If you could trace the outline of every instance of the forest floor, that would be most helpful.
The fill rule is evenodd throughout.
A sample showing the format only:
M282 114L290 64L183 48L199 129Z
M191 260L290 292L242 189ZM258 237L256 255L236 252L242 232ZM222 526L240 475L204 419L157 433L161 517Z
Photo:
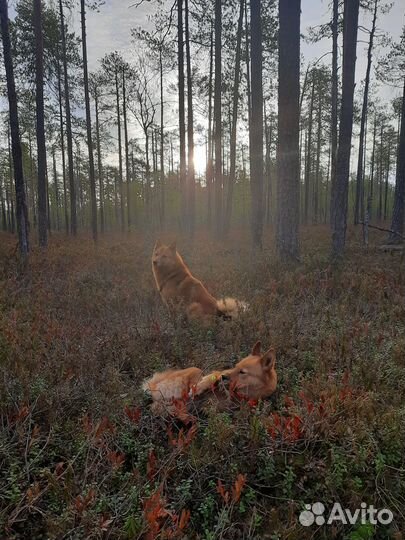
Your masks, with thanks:
M73 240L55 234L46 253L34 248L26 274L19 277L15 254L15 238L0 236L0 537L14 539L175 538L275 540L405 538L405 265L402 255L381 252L372 247L366 252L352 229L345 263L333 271L329 263L329 231L324 227L314 227L303 230L302 261L295 266L282 266L276 259L271 235L267 234L263 253L253 254L246 234L234 234L224 245L199 234L193 242L178 236L177 246L191 269L217 297L232 295L248 301L251 307L237 322L219 321L211 328L186 327L171 320L154 287L150 259L155 237L106 235L95 249L88 236ZM175 366L224 367L245 356L257 339L276 348L279 388L273 398L255 406L246 402L237 412L207 411L191 428L152 417L140 387L142 380L157 370ZM301 525L298 518L305 505L319 501L330 511L335 501L354 511L362 502L393 511L394 521L389 525ZM370 240L375 246L385 237L373 231Z

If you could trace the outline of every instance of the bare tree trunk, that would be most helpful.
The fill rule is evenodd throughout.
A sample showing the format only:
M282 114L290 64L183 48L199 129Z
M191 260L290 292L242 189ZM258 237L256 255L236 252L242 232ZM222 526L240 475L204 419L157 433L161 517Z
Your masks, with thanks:
M188 169L187 173L188 211L188 227L190 235L193 236L195 228L195 178L194 155L194 127L193 104L192 81L192 75L190 51L189 13L188 0L185 0L185 30L186 52L187 78L187 95L188 117L187 133L188 147Z
M53 164L53 170L54 182L55 196L56 218L56 227L58 231L60 230L60 226L59 205L59 197L58 180L56 162L56 154L55 149L54 147L52 152Z
M46 173L46 148L44 118L44 95L43 91L44 87L43 48L42 25L42 7L41 0L34 0L33 7L33 16L35 40L35 68L36 90L36 122L38 183L38 226L39 244L42 248L47 246L47 221L48 217L47 206Z
M371 160L370 183L369 189L368 200L367 204L369 209L368 210L368 215L370 221L372 218L372 204L374 196L374 188L375 166L376 145L377 131L377 120L376 115L374 119L373 142Z
M124 205L123 182L123 170L122 147L121 120L120 105L119 81L118 76L118 71L116 71L115 76L116 98L117 129L118 133L118 146L119 168L119 177L120 199L121 207L120 211L121 217L121 229L123 233L125 230L125 210Z
M389 177L391 166L391 138L390 136L388 143L387 153L386 160L385 183L384 192L384 221L387 220L388 206L388 199L389 181Z
M318 98L317 123L317 136L316 159L316 163L315 182L313 192L313 208L312 217L313 223L317 224L319 221L319 210L320 188L320 168L321 154L322 132L322 103L321 86L319 83Z
M266 225L270 225L272 218L271 206L272 194L272 186L271 163L271 154L272 132L272 121L271 116L268 122L265 113L265 146L266 150L265 161L266 185L267 185L266 198Z
M76 191L74 176L73 144L71 118L70 97L69 79L68 74L65 28L63 8L63 4L62 0L59 0L60 21L61 31L62 53L63 62L64 82L65 105L66 119L66 135L67 141L68 163L69 184L70 196L70 219L71 233L76 236L77 232L77 224Z
M212 223L212 194L213 172L213 137L212 114L212 103L213 81L213 65L214 47L213 30L211 27L210 46L210 64L209 71L208 94L208 151L206 173L207 189L208 193L207 210L207 216L208 226L211 227Z
M313 123L313 109L314 105L315 83L315 73L313 69L312 76L313 78L311 96L309 113L308 134L307 148L306 163L305 171L304 188L304 214L303 218L304 223L308 223L309 213L309 205L310 183L310 179L312 171L312 145Z
M384 173L383 168L383 149L384 151L383 140L384 127L382 123L380 133L380 144L379 167L379 191L378 214L378 220L382 221L383 209L383 177Z
M217 234L221 235L223 221L222 216L223 212L222 189L223 176L222 175L222 112L221 89L222 83L222 11L221 0L215 0L215 70L214 93L214 120L215 130L214 134L215 146L215 208L216 230Z
M233 192L236 176L236 149L237 127L239 96L240 73L241 63L241 49L244 9L244 0L240 0L240 6L237 33L237 37L235 61L234 81L233 92L232 117L231 122L230 151L230 167L228 185L228 189L226 206L224 224L224 232L228 233L229 231L232 211L233 197Z
M29 231L28 214L23 173L23 165L18 116L17 99L15 85L9 28L8 9L7 0L0 0L0 19L3 48L3 58L6 72L7 92L9 106L10 124L13 163L16 200L16 209L17 227L19 243L19 249L23 260L27 258L29 250Z
M359 0L345 0L344 13L343 66L342 98L339 143L336 167L336 178L332 194L333 212L332 235L332 252L334 258L341 257L344 251L346 238L350 160L353 119L353 104L355 80L355 75L357 40L359 8Z
M357 170L356 181L356 188L355 207L354 224L357 225L360 221L364 221L364 175L363 164L365 148L365 132L368 104L370 78L372 59L373 44L376 27L378 3L378 0L375 0L372 26L370 34L367 58L367 65L365 81L360 127L359 150Z
M251 70L252 110L251 119L252 123L250 127L251 133L251 176L250 180L252 199L252 213L251 217L252 225L252 238L254 246L262 248L263 220L263 95L262 72L262 38L261 15L261 0L251 0L250 4L251 8Z
M81 0L81 18L82 40L83 65L86 118L87 141L89 165L90 200L91 198L91 220L93 241L97 241L97 208L96 191L95 174L93 148L90 103L89 90L88 71L87 50L85 0Z
M177 0L178 16L178 81L179 103L179 127L180 149L180 187L182 200L181 219L182 225L186 227L187 217L187 198L185 190L186 190L186 155L185 132L185 101L184 78L184 42L183 19L183 0Z
M66 170L65 155L65 144L63 118L62 94L61 73L59 59L59 50L58 53L57 69L58 83L58 91L59 113L60 132L61 144L61 150L63 182L64 202L64 208L65 226L66 234L70 233L69 232L69 220L67 202Z
M339 6L339 0L333 0L332 38L332 71L331 106L331 188L330 211L330 221L332 225L334 219L333 210L332 193L334 193L334 188L336 177L336 164L338 140L338 28Z
M163 62L162 55L163 43L162 43L159 50L159 59L160 81L160 149L160 188L161 192L160 215L160 227L163 228L165 221L165 206L166 202L165 197L165 178L164 155L164 99L163 76Z
M300 75L300 24L301 0L279 0L279 51L278 130L277 169L277 190L278 194L277 219L277 247L280 257L285 260L299 258L299 201L300 179L299 146L299 121Z
M399 141L397 153L397 165L393 212L391 225L391 229L395 232L390 234L388 241L391 243L397 243L401 240L397 233L403 236L404 228L404 218L405 214L404 210L405 198L405 78L404 83L402 103L401 123Z
M122 79L123 105L124 136L125 157L126 171L127 212L127 219L128 231L130 231L131 225L131 197L130 174L129 151L128 129L127 116L127 110L126 87L125 68L123 68Z
M97 160L97 171L99 184L100 202L100 229L102 233L104 233L105 227L104 200L103 172L102 163L101 148L100 133L99 110L99 104L98 87L95 93L95 111L96 133Z

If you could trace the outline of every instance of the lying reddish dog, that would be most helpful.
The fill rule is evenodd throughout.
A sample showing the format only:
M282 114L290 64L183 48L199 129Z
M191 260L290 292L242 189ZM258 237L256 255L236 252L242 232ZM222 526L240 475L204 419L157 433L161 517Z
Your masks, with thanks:
M277 384L277 374L275 368L276 355L272 347L262 355L261 350L261 344L259 340L254 346L250 355L238 362L234 368L214 372L204 376L202 370L195 367L179 370L171 370L159 373L144 382L143 389L151 395L153 401L152 408L156 414L175 414L175 401L187 398L194 401L196 397L201 396L216 388L215 395L221 402L229 400L229 398L216 383L226 380L239 396L255 400L268 397L275 391Z

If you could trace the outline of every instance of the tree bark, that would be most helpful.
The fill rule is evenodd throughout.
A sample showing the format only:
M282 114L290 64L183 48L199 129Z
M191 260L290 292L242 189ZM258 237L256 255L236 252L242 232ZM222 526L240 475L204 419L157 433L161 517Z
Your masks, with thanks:
M333 0L332 36L332 69L331 92L331 189L330 212L330 222L333 223L332 206L332 193L334 193L334 188L336 177L336 164L338 140L338 28L339 6L339 0Z
M59 58L59 50L58 52L57 68L58 86L59 117L60 129L61 147L62 169L63 181L64 203L64 207L65 229L67 235L69 232L69 219L67 201L66 169L65 156L65 144L63 118L62 92L61 73Z
M90 196L91 202L91 224L93 240L97 242L97 210L96 187L92 135L91 115L90 106L89 86L88 75L87 47L86 28L86 23L85 0L81 0L81 18L82 40L83 68L86 117L87 145L88 149L89 169Z
M308 130L307 153L305 162L306 164L305 170L304 187L304 213L303 220L306 225L308 223L309 213L309 203L310 185L310 181L312 169L312 145L313 123L313 109L314 105L315 85L315 72L313 69L312 74L312 87L309 114Z
M194 154L194 131L193 100L192 77L190 50L189 12L188 0L185 0L185 31L186 53L187 81L187 97L188 117L187 130L188 152L187 188L188 196L188 228L190 236L194 236L195 226L195 177Z
M397 155L397 165L393 212L391 227L391 229L395 232L390 234L388 241L390 243L399 243L399 237L397 233L403 235L404 229L404 218L405 214L404 210L405 198L405 78L404 80L400 133Z
M73 144L71 118L70 97L69 77L68 76L67 61L66 40L63 7L62 0L59 0L60 23L61 31L62 52L64 80L65 105L66 119L66 135L67 141L68 163L69 186L70 194L70 223L72 236L77 234L77 213L76 190L74 174Z
M118 146L119 168L119 177L120 199L121 209L120 207L121 223L121 229L123 233L125 230L125 212L124 205L123 182L123 170L122 147L121 120L120 105L119 81L118 76L118 69L117 67L115 74L116 100L117 127L118 135Z
M299 109L300 87L300 24L301 0L279 0L279 68L278 111L277 182L278 203L277 208L277 249L281 258L285 260L297 259L299 255L299 200L300 178L299 149Z
M159 59L160 81L160 149L160 188L161 192L160 215L160 227L163 228L165 221L165 178L164 155L164 99L163 76L163 60L162 55L163 43L161 43L159 51Z
M365 149L365 132L368 104L369 91L373 45L376 27L378 3L378 0L375 0L373 18L369 41L367 59L367 65L364 91L360 126L359 149L356 182L356 190L355 205L354 224L357 225L360 220L364 222L364 174L363 165Z
M35 40L35 63L36 97L36 127L37 149L38 192L38 232L39 244L42 248L47 246L47 222L48 218L47 211L46 162L46 147L45 136L44 113L44 80L43 51L42 16L42 5L41 0L34 0L33 5L33 21Z
M125 68L123 68L122 77L123 106L124 135L125 158L126 170L126 175L127 209L127 219L128 231L130 231L131 225L131 209L130 174L129 151L128 125L127 120L127 110L126 87Z
M233 200L233 190L236 178L236 149L237 127L238 114L239 96L240 71L241 65L241 49L244 9L244 0L240 0L240 5L237 32L237 38L235 60L234 82L233 91L232 114L231 125L230 148L230 167L228 185L228 189L226 206L224 224L224 232L228 234L230 226Z
M252 103L251 124L250 128L251 132L251 178L250 178L252 202L251 214L252 230L252 239L255 247L262 248L263 218L263 106L262 60L262 34L261 11L261 0L251 0L250 4L251 8L251 81Z
M97 159L97 169L99 185L100 199L100 229L102 233L104 233L105 227L104 202L103 170L102 163L100 133L99 108L99 104L98 87L95 92L95 110L96 132Z
M359 0L345 0L344 11L343 62L341 116L340 123L339 142L336 167L336 177L332 195L333 212L332 233L332 254L335 259L342 256L345 248L347 221L348 197L351 145L353 121L353 105L355 78L356 55L359 11Z
M222 235L223 213L222 186L223 179L222 172L222 98L221 92L222 88L222 11L221 0L215 0L215 69L214 92L214 121L215 161L215 210L216 230L217 234Z
M208 227L211 227L212 223L212 197L213 169L213 136L212 113L212 101L213 85L214 43L213 30L211 27L210 46L210 60L209 69L208 92L208 150L206 172L207 189L208 193L207 210L207 217Z
M184 42L183 19L183 0L178 0L177 4L178 12L178 81L179 103L179 129L180 147L179 151L180 155L180 188L182 200L181 217L182 226L185 227L187 222L187 204L186 187L187 183L186 174L186 154L185 131L185 103L184 70Z
M53 164L53 172L54 180L55 198L56 220L56 228L59 232L60 228L59 204L59 197L58 180L56 162L56 154L55 149L54 147L52 152Z
M26 203L26 198L23 172L22 151L21 146L16 92L15 85L13 63L12 59L7 0L0 0L0 20L3 49L3 57L6 74L7 92L9 107L12 152L16 201L16 208L17 228L20 254L24 260L27 258L29 250L29 234L28 211Z

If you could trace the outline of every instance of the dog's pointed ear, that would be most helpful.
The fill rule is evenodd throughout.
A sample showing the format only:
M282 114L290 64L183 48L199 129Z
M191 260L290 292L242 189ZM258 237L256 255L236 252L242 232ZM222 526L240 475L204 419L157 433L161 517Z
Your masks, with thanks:
M260 340L256 342L252 349L251 354L253 356L259 356L261 352L261 342Z
M261 359L262 366L265 371L269 371L272 370L275 366L276 358L276 354L274 348L270 348L269 350L265 352Z
M162 243L160 239L157 239L155 244L154 249L157 249L161 247L162 245Z
M169 246L169 248L173 253L174 254L175 254L177 249L176 242L177 241L173 241Z

